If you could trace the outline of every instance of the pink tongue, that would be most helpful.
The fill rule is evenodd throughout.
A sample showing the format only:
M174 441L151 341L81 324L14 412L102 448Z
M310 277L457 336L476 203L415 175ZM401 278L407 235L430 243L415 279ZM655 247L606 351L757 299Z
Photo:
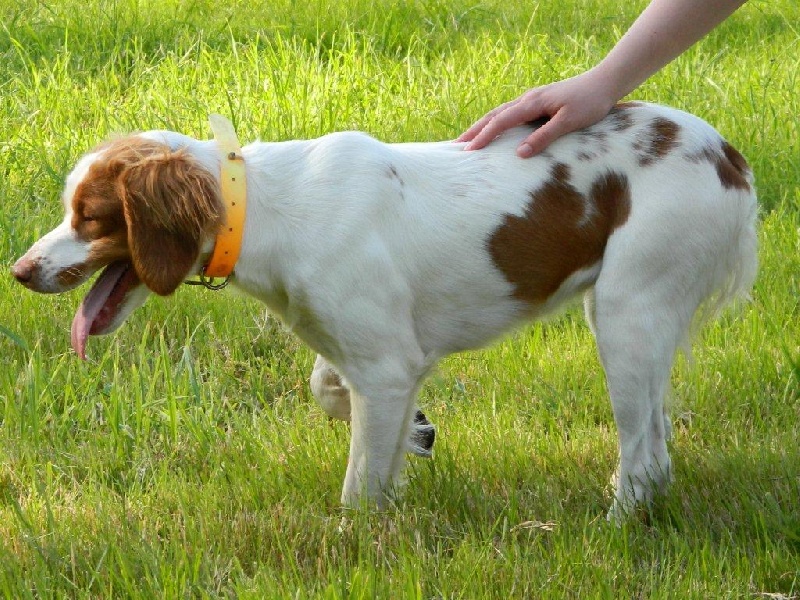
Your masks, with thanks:
M128 269L132 269L131 264L123 261L111 264L102 272L87 295L82 302L74 318L71 329L71 342L74 349L82 359L86 360L85 349L87 338L92 332L92 327L101 311L107 305L112 314L103 316L104 323L97 322L101 330L95 333L101 333L103 328L109 324L119 305L124 298L131 283L138 281L135 275L131 278L124 277ZM123 277L129 285L121 285ZM119 291L111 299L112 293ZM129 284L128 279L133 279Z

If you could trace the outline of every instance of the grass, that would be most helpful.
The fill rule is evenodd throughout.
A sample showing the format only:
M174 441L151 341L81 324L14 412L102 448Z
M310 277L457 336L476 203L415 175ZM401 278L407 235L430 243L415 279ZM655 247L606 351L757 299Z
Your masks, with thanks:
M348 427L324 419L305 384L314 356L255 303L235 294L181 289L170 300L150 299L113 338L92 341L90 362L81 363L69 349L69 323L82 291L51 298L28 293L0 275L0 594L8 598L112 597L531 598L800 598L800 153L798 149L800 10L794 0L751 1L733 18L636 92L636 97L675 105L705 117L746 155L756 170L762 208L761 270L751 304L709 326L696 342L694 364L680 358L673 378L675 484L646 521L634 520L619 528L606 525L607 482L615 463L615 431L592 339L577 310L548 325L533 325L488 350L447 358L422 391L422 405L440 429L435 458L410 462L408 488L398 507L385 514L342 514L337 502L347 453ZM232 116L242 140L311 137L338 129L359 128L390 141L452 138L485 111L530 86L576 73L600 59L644 4L600 1L530 3L466 0L217 3L206 0L97 0L24 3L0 0L0 265L3 269L60 219L58 196L64 175L82 152L114 132L164 127L207 137L206 114L214 110Z

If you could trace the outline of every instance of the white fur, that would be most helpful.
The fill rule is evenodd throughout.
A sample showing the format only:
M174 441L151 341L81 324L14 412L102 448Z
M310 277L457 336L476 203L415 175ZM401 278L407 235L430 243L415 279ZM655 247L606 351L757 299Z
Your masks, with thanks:
M693 116L663 107L641 106L629 128L617 132L606 120L592 128L602 141L577 133L558 140L542 155L527 160L517 159L514 150L524 131L515 129L482 151L466 152L456 143L384 144L360 132L335 133L315 140L250 144L243 149L248 177L248 208L241 255L235 270L234 284L262 301L320 355L312 379L312 389L331 416L352 419L352 441L341 501L352 506L364 498L380 505L401 473L418 391L427 373L443 355L482 346L528 319L550 313L578 293L588 289L586 307L606 373L620 438L620 463L613 515L649 500L668 481L670 461L665 443L670 429L662 407L674 353L687 334L698 307L718 293L726 300L749 289L756 271L755 193L723 186L709 161L691 161L687 157L722 139L710 126ZM602 260L573 274L549 300L534 307L515 298L514 289L487 252L487 241L508 215L522 215L534 192L549 178L554 162L570 165L573 186L585 192L597 177L610 170L626 175L631 187L631 207L629 219L611 235ZM633 148L644 126L660 116L680 125L678 146L649 166L640 166ZM81 259L67 221L33 247L39 258L64 263ZM144 134L175 146L187 146L203 165L215 172L219 164L213 142L199 142L169 131ZM83 160L68 181L66 195L87 167ZM588 150L597 155L589 161L578 157Z

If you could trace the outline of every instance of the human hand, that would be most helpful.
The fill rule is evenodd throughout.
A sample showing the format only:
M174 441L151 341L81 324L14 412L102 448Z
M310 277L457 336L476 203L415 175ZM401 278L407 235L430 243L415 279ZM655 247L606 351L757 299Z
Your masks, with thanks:
M500 134L512 127L545 117L551 119L526 138L517 148L517 154L524 158L539 153L558 137L601 120L618 100L635 89L650 76L692 45L736 10L746 0L709 0L703 3L692 0L652 0L639 17L606 57L594 68L572 78L529 90L516 99L489 112L459 137L457 141L466 142L465 150L476 150L485 146Z
M560 136L595 123L605 117L618 99L613 91L609 90L602 76L595 71L588 71L575 77L533 89L487 113L456 140L467 143L465 150L477 150L486 146L499 135L510 128L545 117L550 119L521 142L517 149L518 156L526 158L539 153Z

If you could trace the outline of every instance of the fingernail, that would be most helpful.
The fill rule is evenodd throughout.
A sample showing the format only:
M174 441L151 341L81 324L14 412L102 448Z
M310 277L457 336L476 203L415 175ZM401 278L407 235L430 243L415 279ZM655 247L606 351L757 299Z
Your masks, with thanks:
M527 158L533 155L533 150L531 146L527 143L523 143L518 147L517 152L518 156L522 158Z

